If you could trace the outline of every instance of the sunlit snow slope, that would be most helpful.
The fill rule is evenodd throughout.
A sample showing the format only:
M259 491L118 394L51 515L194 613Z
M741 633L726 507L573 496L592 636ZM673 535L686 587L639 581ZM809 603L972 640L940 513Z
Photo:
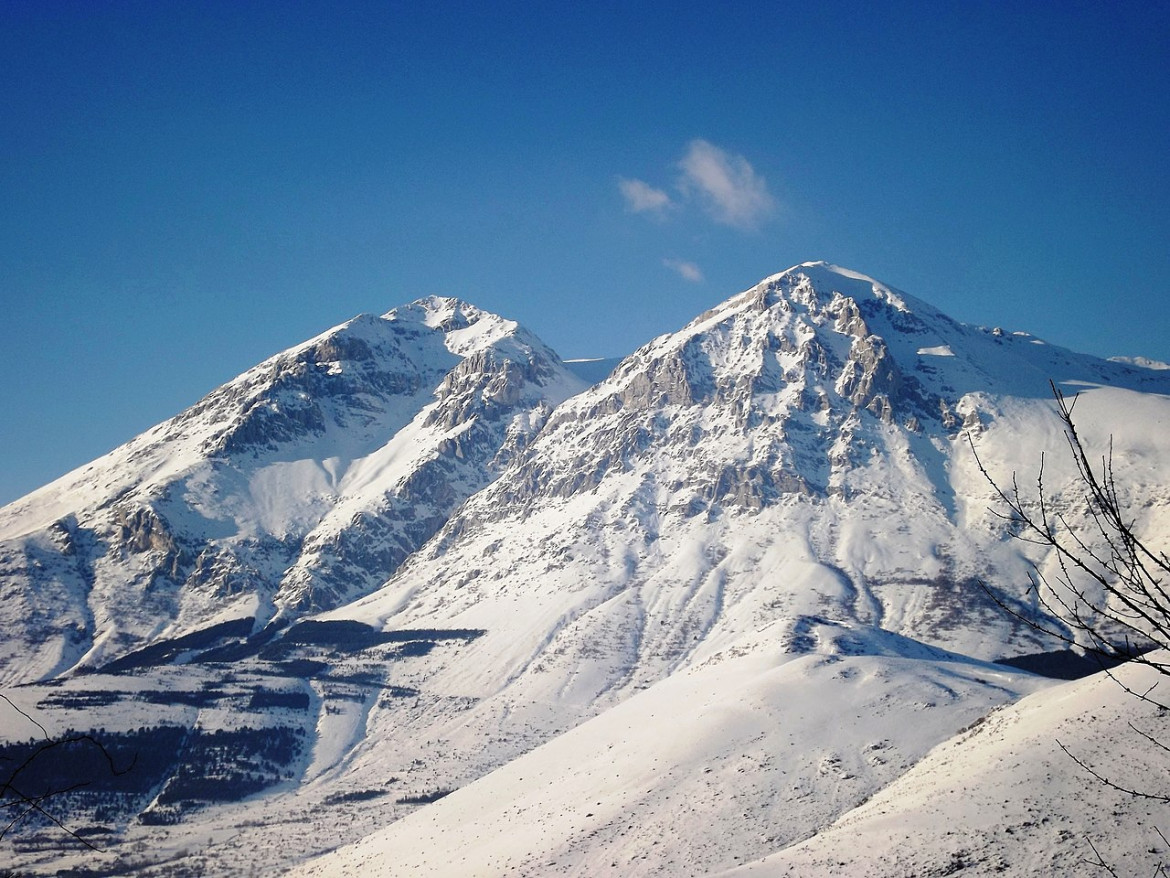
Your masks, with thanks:
M1058 506L1072 471L1059 459L1063 436L1052 405L1049 381L1082 396L1076 407L1092 454L1112 445L1117 479L1144 507L1141 526L1162 534L1168 525L1164 476L1170 457L1170 383L1165 374L1077 355L1024 336L958 325L928 306L851 272L815 263L777 275L629 356L607 380L560 405L534 441L497 480L468 501L433 540L409 559L383 590L333 615L392 625L436 623L485 629L472 674L490 691L519 679L558 698L607 703L722 649L745 633L780 620L822 616L880 628L985 659L1047 647L1011 624L978 583L983 581L1009 601L1021 596L1030 557L990 509L995 491L978 469L974 447L997 479L1030 478L1048 450L1048 483ZM1074 498L1068 512L1075 522L1082 513Z
M1166 805L1143 795L1168 796L1163 750L1153 741L1167 742L1170 725L1166 712L1129 694L1116 680L1100 673L1091 678L1058 686L1003 708L935 750L893 784L809 840L727 873L726 878L816 878L820 876L999 875L1157 875L1170 861L1164 836L1168 812ZM1129 666L1118 670L1117 677L1133 692L1148 692L1159 680L1148 668Z

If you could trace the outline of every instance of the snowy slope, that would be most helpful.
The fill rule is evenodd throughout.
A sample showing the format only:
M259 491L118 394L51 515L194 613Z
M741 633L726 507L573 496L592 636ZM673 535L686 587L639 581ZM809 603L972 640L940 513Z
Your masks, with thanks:
M299 875L696 875L759 856L776 847L802 840L900 775L936 743L983 716L990 709L1041 685L1040 680L999 667L965 661L888 635L821 622L810 631L819 642L817 651L798 655L787 651L780 631L765 632L637 694L595 718L363 840L294 872Z
M824 265L808 265L777 276L630 356L605 382L564 403L515 466L464 506L437 539L412 557L383 591L332 614L380 625L448 625L486 630L454 665L435 663L428 679L471 700L460 725L504 738L555 734L705 662L759 631L770 631L790 655L815 650L818 619L881 629L985 659L1049 648L1006 619L976 582L985 581L1009 600L1021 596L1030 558L988 510L993 493L975 464L971 442L999 478L1034 471L1044 450L1059 451L1062 438L1049 400L1049 378L1085 393L1078 406L1091 446L1104 450L1112 430L1119 480L1144 507L1141 525L1156 539L1165 534L1168 400L1145 391L1170 388L1160 375L1062 351L1026 336L962 327L925 305L868 279ZM1048 475L1059 502L1069 471L1053 461ZM687 727L677 715L669 722L685 736Z
M1141 512L1139 528L1165 543L1168 403L1161 375L1055 349L1028 336L960 326L925 305L851 272L810 264L775 277L630 356L605 382L559 406L540 436L508 472L465 505L440 535L409 560L383 591L332 614L387 626L440 624L486 630L454 663L433 662L427 680L467 702L458 726L482 740L543 740L620 704L753 639L796 656L819 649L813 632L827 619L860 629L874 627L985 659L1050 648L1004 618L976 581L985 581L1006 600L1020 597L1030 562L1049 563L1011 539L989 508L994 496L971 454L972 443L998 479L1034 472L1043 452L1049 451L1048 482L1073 521L1082 513L1063 490L1071 473L1059 460L1063 438L1049 400L1049 379L1084 393L1076 408L1091 448L1104 451L1112 438L1118 477ZM753 824L727 820L721 830L725 853L752 848ZM465 759L430 775L436 788L451 788L476 775ZM373 714L368 726L375 741L402 720ZM486 768L507 758L506 746L475 753ZM677 714L668 723L684 739L691 727ZM487 839L503 829L484 820L475 827ZM353 770L375 765L357 748ZM438 754L415 748L419 760L435 766Z
M1162 476L1170 456L1170 399L1141 389L1170 391L1166 376L957 325L932 309L868 280L817 263L775 277L631 355L607 380L561 405L530 447L486 490L478 494L376 594L339 614L377 624L445 623L490 631L476 646L484 673L509 679L541 664L550 692L577 691L584 701L638 688L780 617L821 616L872 625L985 659L1045 647L1009 624L976 580L1018 596L1030 560L988 508L995 494L977 468L972 444L998 479L1034 472L1044 451L1058 450L1063 440L1049 398L1048 378L1085 393L1077 409L1092 449L1106 449L1111 433L1119 480L1145 505L1140 525L1156 536L1169 526ZM1070 470L1050 459L1048 481L1059 499ZM585 643L588 654L591 678L581 679L579 653ZM918 354L945 348L954 355Z
M1170 808L1166 803L1128 795L1093 777L1088 768L1120 787L1164 797L1169 795L1162 750L1142 735L1150 735L1165 744L1170 728L1166 712L1136 699L1104 673L1038 693L993 713L983 722L939 747L898 780L812 838L726 874L728 878L778 878L782 876L902 876L930 874L1067 876L1108 874L1102 862L1117 875L1149 876L1170 864L1170 853L1164 839ZM1145 692L1158 680L1148 668L1123 667L1117 676L1135 692Z

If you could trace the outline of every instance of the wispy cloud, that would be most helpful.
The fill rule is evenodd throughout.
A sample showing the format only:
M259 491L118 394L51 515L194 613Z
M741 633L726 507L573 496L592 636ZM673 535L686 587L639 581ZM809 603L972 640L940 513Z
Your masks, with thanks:
M694 262L671 259L663 259L663 265L680 275L683 279L693 283L700 283L705 279L701 270Z
M648 212L660 214L674 205L667 192L655 188L641 180L635 179L618 178L618 184L619 188L629 210L636 213Z
M765 180L757 174L744 157L729 153L702 139L695 139L689 144L687 153L679 163L683 175L679 185L684 194L699 193L705 208L716 222L742 229L752 230L776 210L776 202L768 191Z

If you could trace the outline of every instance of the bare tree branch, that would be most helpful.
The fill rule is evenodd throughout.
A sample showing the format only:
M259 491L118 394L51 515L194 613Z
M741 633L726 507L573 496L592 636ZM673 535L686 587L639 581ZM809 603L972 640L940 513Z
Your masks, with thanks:
M1029 615L1010 605L985 583L980 585L1004 612L1033 630L1096 658L1109 678L1136 701L1167 711L1170 707L1154 696L1158 680L1141 690L1111 670L1121 661L1147 666L1163 677L1170 677L1170 663L1166 659L1170 636L1170 561L1164 553L1152 550L1137 535L1137 519L1127 514L1115 476L1112 438L1099 462L1091 459L1072 416L1077 397L1069 399L1052 383L1056 406L1076 473L1072 487L1058 496L1051 493L1045 480L1045 458L1041 457L1033 496L1022 493L1015 473L1007 489L996 482L979 456L971 436L967 437L980 472L993 488L1001 506L992 512L1007 524L1013 538L1048 549L1048 574L1033 562L1026 593L1037 611ZM1170 795L1142 790L1104 775L1057 739L1056 744L1077 765L1103 785L1134 799L1170 803ZM1161 761L1170 753L1170 745L1129 722L1129 727ZM1117 878L1119 872L1107 863L1090 838L1086 840L1095 858L1083 861ZM1153 877L1167 874L1164 862L1157 867ZM1167 848L1170 842L1157 830Z
M126 767L118 769L110 752L90 734L78 734L52 738L41 724L18 707L6 696L0 694L1 698L38 727L44 736L44 741L32 750L0 784L0 808L15 813L0 829L0 839L6 837L14 828L31 815L38 814L55 825L70 838L91 850L100 851L98 847L67 826L62 819L48 810L45 804L51 800L91 785L96 778L79 779L74 782L34 793L25 792L21 780L23 775L31 773L38 760L51 756L58 757L62 749L81 747L93 750L102 757L111 777L121 776L133 769L136 760L132 760Z
M1133 797L1166 803L1170 803L1170 795L1154 794L1126 787L1115 782L1104 776L1090 766L1082 759L1071 752L1064 744L1057 740L1056 742L1060 749L1079 766L1103 784L1108 787Z
M1030 577L1028 592L1039 612L1029 615L1009 605L983 582L984 589L1004 611L1033 630L1102 659L1105 668L1118 661L1135 661L1170 677L1170 664L1151 649L1170 646L1170 559L1152 550L1135 534L1135 521L1125 513L1114 474L1112 444L1097 468L1091 461L1072 416L1076 398L1068 399L1053 385L1057 409L1077 474L1075 483L1089 523L1087 529L1074 525L1065 509L1055 505L1046 481L1046 461L1042 455L1033 496L1024 495L1014 474L1009 488L1002 487L989 472L969 435L968 440L980 472L994 489L1002 508L993 512L1007 523L1014 538L1049 549L1056 569L1052 580L1036 566ZM1140 700L1166 707L1146 693L1130 692Z
M1092 850L1097 860L1084 859L1083 861L1089 865L1103 869L1114 878L1119 878L1118 874L1115 869L1108 865L1104 860L1090 838L1086 837L1086 842Z
M47 740L49 736L47 731L41 723L17 705L4 693L0 692L0 699L3 699L10 707L37 727Z

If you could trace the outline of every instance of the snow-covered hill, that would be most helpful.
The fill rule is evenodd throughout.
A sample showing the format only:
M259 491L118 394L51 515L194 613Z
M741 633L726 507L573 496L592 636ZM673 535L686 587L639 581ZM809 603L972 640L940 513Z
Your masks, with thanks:
M1168 810L1164 802L1125 793L1117 787L1155 796L1169 796L1162 748L1144 736L1166 743L1170 726L1165 711L1135 698L1113 679L1103 674L1042 691L1003 708L939 747L879 794L806 841L726 873L726 878L813 878L817 876L1000 875L1157 875L1170 861L1165 834ZM1135 692L1146 692L1159 681L1149 668L1128 665L1117 672L1121 682Z
M1091 449L1105 449L1112 437L1118 480L1148 505L1142 526L1163 534L1169 524L1162 476L1170 459L1170 402L1165 374L1126 367L1044 345L1031 338L959 326L926 305L853 273L815 263L778 275L629 356L607 380L560 405L539 435L502 476L473 498L379 592L334 614L376 624L434 621L489 631L476 645L485 674L511 677L537 668L550 692L574 692L587 702L636 690L776 620L823 616L877 627L986 659L1048 647L1008 621L978 582L1018 598L1032 560L990 509L995 493L978 468L973 446L999 480L1035 471L1045 450L1059 450L1063 439L1051 401L1050 379L1084 395L1078 406ZM1057 503L1072 471L1058 459L1049 461L1048 481ZM540 631L532 641L516 629Z
M677 673L448 796L297 872L315 876L402 875L699 875L758 857L806 838L862 802L914 765L931 747L984 716L991 709L1043 684L1040 680L993 665L971 662L876 631L820 621L807 630L819 645L811 651L792 653L782 630L766 630L699 665Z
M376 594L331 614L377 625L447 625L486 631L453 662L436 661L429 670L431 684L470 700L459 726L510 739L600 723L716 660L778 648L788 657L825 651L839 659L871 650L849 632L879 630L900 635L898 652L918 659L924 643L985 661L1052 648L1003 613L980 583L1008 602L1023 600L1029 565L1053 561L1012 540L992 510L993 490L979 470L972 446L999 479L1035 472L1044 451L1058 451L1046 474L1055 501L1074 522L1085 520L1080 498L1063 492L1072 473L1058 459L1063 439L1050 402L1050 381L1083 394L1077 409L1093 451L1104 450L1112 437L1117 477L1143 509L1141 526L1157 540L1167 535L1168 383L1156 373L1073 354L1027 336L960 326L926 305L854 273L814 263L778 275L631 355L606 381L564 403L513 467L475 497ZM699 841L708 830L684 821L671 856L646 850L640 872L705 871L762 850L756 821L739 819L780 802L773 780L737 794L733 819L707 820L720 844ZM410 850L410 831L440 820L432 845L416 849L429 863L453 837L500 838L505 823L544 795L521 787L518 802L488 783L500 817L493 823L474 799L466 825L456 797L353 852L359 861L372 850ZM522 843L593 868L640 834L629 826L617 840L577 822ZM953 714L922 679L918 697L898 696L901 720L937 744L971 718ZM848 806L827 785L804 804L810 824L772 837L791 842ZM671 712L659 704L666 721L653 740L707 738L685 707ZM535 869L536 860L504 856L495 840L473 873L497 875L497 864ZM666 794L693 801L689 755L680 756ZM785 732L808 747L832 721L799 717ZM855 717L868 729L876 713L863 696L850 695L834 714ZM856 758L871 744L846 725L834 749ZM930 703L935 728L904 708L915 701ZM566 758L552 786L564 784L582 758ZM888 658L869 674L896 680ZM1020 684L997 684L1000 698L1012 699ZM693 692L676 703L699 703ZM726 680L708 692L728 692Z
M259 772L243 802L192 781L189 753L158 767L159 796L130 792L118 799L126 817L105 860L86 851L69 862L150 875L153 862L218 875L273 870L351 842L302 868L311 874L703 874L783 852L836 824L965 727L1051 682L993 662L1053 648L1000 609L997 599L1028 613L1028 570L1054 563L1040 548L1013 540L978 461L999 481L1028 483L1046 452L1045 480L1053 505L1076 527L1089 514L1073 483L1049 382L1080 395L1075 412L1092 456L1112 450L1115 476L1140 531L1155 545L1170 545L1170 373L1063 351L1026 334L970 327L868 277L819 262L781 272L641 348L586 390L543 345L515 325L450 300L430 300L347 325L261 365L189 411L86 468L0 512L5 593L24 641L11 646L10 679L45 679L17 693L54 730L84 720L135 741L143 725L189 730L197 742L225 734ZM36 638L63 619L76 626L76 647L40 646ZM253 753L264 735L289 742L276 759ZM22 862L33 869L60 863L29 847ZM103 672L58 676L79 662Z

